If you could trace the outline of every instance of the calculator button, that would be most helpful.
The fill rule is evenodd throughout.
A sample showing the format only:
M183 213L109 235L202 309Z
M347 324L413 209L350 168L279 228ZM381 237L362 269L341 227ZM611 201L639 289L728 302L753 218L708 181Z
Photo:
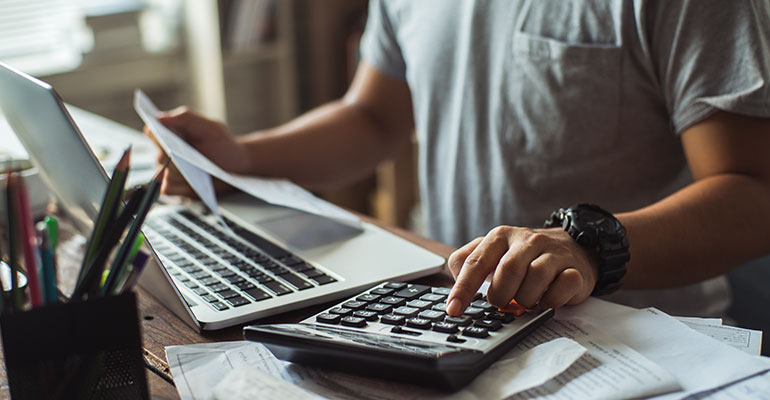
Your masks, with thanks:
M495 320L499 320L503 322L504 323L509 323L515 320L515 315L511 313L507 313L498 311L495 311L488 313L486 318L488 319Z
M466 339L461 338L454 334L447 336L447 341L457 343L463 343L467 341Z
M357 301L367 302L368 303L377 301L380 297L379 295L373 294L364 294L357 297L356 298Z
M526 311L526 308L520 305L514 301L511 301L511 302L508 306L501 308L498 309L498 311L503 312L514 314L515 316L519 316L523 315Z
M420 300L412 300L405 304L409 307L417 308L421 310L423 310L430 307L432 304L431 302Z
M443 303L440 303L433 305L431 309L434 310L442 312L446 312L446 308L447 304L445 302L441 302Z
M449 295L449 294L451 291L451 289L442 287L435 287L433 288L432 289L432 293L442 295Z
M420 310L419 309L405 306L401 306L393 310L394 313L399 315L403 315L409 317L410 317L414 316L418 314Z
M478 308L474 307L470 307L465 310L464 315L470 316L471 318L476 319L480 318L485 316L484 311L485 310Z
M411 285L406 288L400 290L395 293L394 296L401 297L409 300L417 298L429 292L431 288L427 286L421 285Z
M394 291L394 289L382 288L378 288L373 290L369 293L383 296L387 296L391 295Z
M406 317L402 315L390 314L386 314L381 316L380 322L385 324L396 325L404 325L406 322Z
M422 318L409 318L406 323L407 327L415 328L420 329L426 330L431 329L432 324L430 320Z
M378 317L377 313L373 311L369 311L360 310L353 312L353 316L362 318L368 321L376 321Z
M454 323L460 326L466 326L471 324L472 322L472 318L468 316L462 315L464 316L459 316L453 317L449 316L445 318L446 323L447 322Z
M394 282L391 282L387 283L383 286L384 288L393 289L401 289L407 287L407 285L406 283Z
M380 303L388 304L392 306L397 307L402 306L406 304L406 300L400 297L390 296L388 296L381 299Z
M473 307L482 309L487 312L492 311L496 309L496 307L495 307L489 303L483 300L478 300L471 302L470 306Z
M458 332L459 329L457 324L441 321L442 322L437 322L433 324L433 330L438 332L447 333L453 334Z
M316 320L318 322L329 324L336 324L340 323L342 317L340 315L328 313L322 313L317 315Z
M478 327L485 328L491 331L495 331L501 329L502 327L502 322L499 320L482 319L484 320L477 320L474 324L475 327Z
M445 295L441 295L432 293L428 293L420 297L420 300L427 301L433 303L439 302L443 301L446 297Z
M347 316L342 318L340 322L344 326L354 327L359 328L366 326L367 324L366 320L364 318L352 316Z
M343 302L342 306L353 310L358 310L362 309L367 305L365 302L357 301L348 301L344 303Z
M484 299L484 295L482 293L478 292L477 292L472 300L473 301L482 300Z
M489 336L488 330L486 328L478 327L470 326L472 327L468 327L463 330L463 335L471 337L481 338L485 338Z
M341 307L336 307L329 310L329 313L335 314L343 316L347 316L352 314L353 310L349 308Z
M445 314L442 312L437 311L433 310L425 310L421 312L417 315L421 318L430 320L430 321L434 322L438 321L443 320Z
M375 312L379 314L383 314L388 313L392 311L392 306L391 306L387 304L377 303L373 303L366 306L366 310L369 311Z

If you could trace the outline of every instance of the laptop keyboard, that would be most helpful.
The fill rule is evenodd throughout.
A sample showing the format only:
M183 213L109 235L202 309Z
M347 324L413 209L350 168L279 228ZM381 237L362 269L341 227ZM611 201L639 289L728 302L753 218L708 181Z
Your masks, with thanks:
M248 230L229 219L224 218L232 232L206 221L190 210L179 210L178 212L149 216L143 229L164 266L173 278L187 287L215 310L222 311L299 291L310 290L337 280L306 262L296 255L268 240Z

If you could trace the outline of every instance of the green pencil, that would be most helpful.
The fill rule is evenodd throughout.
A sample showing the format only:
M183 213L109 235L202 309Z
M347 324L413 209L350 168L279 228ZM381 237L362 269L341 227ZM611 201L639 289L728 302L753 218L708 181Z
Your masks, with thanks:
M130 160L131 147L129 146L124 152L115 169L104 197L96 222L95 222L79 274L78 281L82 280L86 272L86 267L91 265L93 258L100 247L106 227L113 222L118 209L121 205L121 199L125 182L127 177Z

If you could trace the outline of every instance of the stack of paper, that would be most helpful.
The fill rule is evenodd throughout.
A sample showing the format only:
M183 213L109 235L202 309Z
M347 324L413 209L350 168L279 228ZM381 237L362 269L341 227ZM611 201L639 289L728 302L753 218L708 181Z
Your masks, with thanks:
M464 389L450 396L424 388L308 368L277 360L262 344L246 342L233 342L167 347L167 356L182 399L201 398L239 398L230 390L216 385L226 377L229 387L236 381L261 382L273 389L288 385L286 398L309 398L313 396L341 399L439 398L464 399L622 399L648 397L659 399L706 398L711 399L756 398L770 389L770 377L763 374L770 369L770 360L756 355L756 343L761 341L761 332L723 326L719 320L699 319L677 319L655 309L639 310L592 298L578 306L560 309L555 318L536 331ZM302 393L300 397L291 397L290 393Z

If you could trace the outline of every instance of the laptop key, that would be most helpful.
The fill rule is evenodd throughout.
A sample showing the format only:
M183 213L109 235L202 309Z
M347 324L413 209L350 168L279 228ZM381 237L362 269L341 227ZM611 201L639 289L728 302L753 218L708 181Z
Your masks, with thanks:
M205 288L201 287L196 287L198 288L193 289L193 292L200 296L202 296L208 293L208 292Z
M226 290L230 289L229 288L228 286L222 283L216 283L218 284L211 285L210 284L209 289L215 292L220 292Z
M325 275L320 275L312 278L310 279L320 285L328 284L329 283L336 282L336 279L332 278L331 276Z
M246 298L239 295L238 296L226 299L227 303L228 303L234 307L245 305L250 303L250 301Z
M221 291L217 292L217 295L225 299L233 298L240 295L238 293L231 289Z
M241 282L243 282L246 280L242 276L233 274L234 275L226 277L226 280L231 283L233 284L237 284Z
M245 291L256 287L253 283L246 281L242 281L240 282L236 282L234 283L236 287L238 287L240 289Z
M210 286L219 283L220 281L218 278L214 277L207 277L209 278L202 279L199 281L203 284L207 286Z
M203 300L204 300L210 303L217 302L218 300L218 298L210 294L207 294L202 296Z
M255 301L259 301L267 299L273 297L264 291L258 288L255 287L247 290L244 290L245 293L252 297Z
M298 276L290 273L278 275L280 278L288 282L299 290L303 290L308 289L313 287L313 285L307 282Z
M287 294L292 292L292 290L288 288L284 285L279 282L273 280L273 281L265 283L264 282L264 286L265 286L277 295L279 296Z
M290 255L290 253L284 249L276 245L264 238L246 229L235 227L234 232L243 239L259 248L271 256L277 258L281 258Z
M219 311L227 310L229 307L225 304L221 302L217 301L209 304Z
M311 269L304 271L300 271L302 274L303 275L309 278L313 278L319 276L324 275L322 272L316 269Z

